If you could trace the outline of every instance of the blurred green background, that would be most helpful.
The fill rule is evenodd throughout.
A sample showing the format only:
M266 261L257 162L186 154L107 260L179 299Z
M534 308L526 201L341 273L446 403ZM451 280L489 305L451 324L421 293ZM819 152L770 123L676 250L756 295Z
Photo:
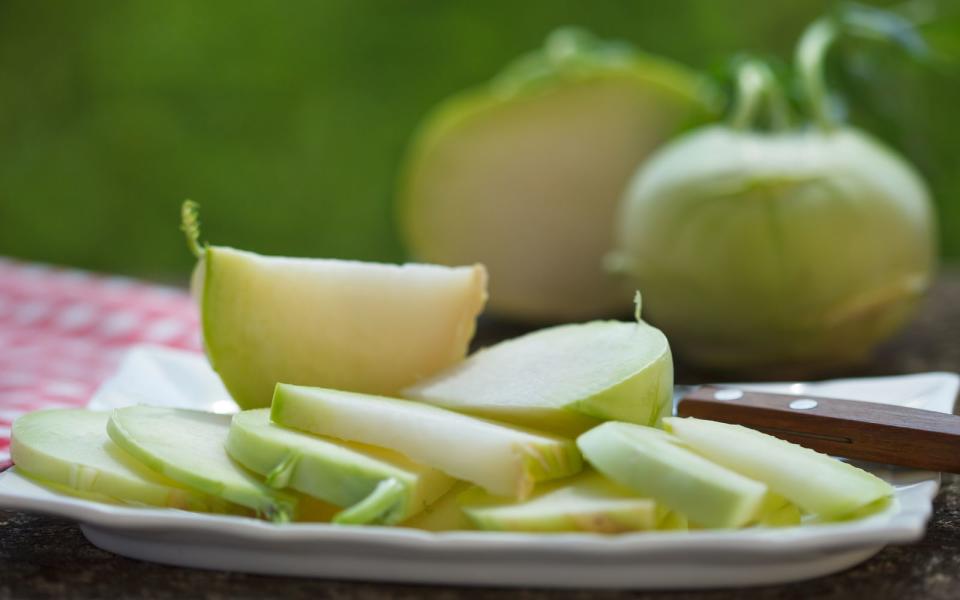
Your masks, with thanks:
M801 29L833 3L825 1L673 0L566 2L555 0L488 0L484 2L336 0L276 2L209 0L50 1L6 0L0 4L0 254L167 280L184 279L192 261L177 228L179 203L187 196L201 202L205 239L267 253L398 261L405 255L394 230L391 202L406 142L423 114L444 96L492 77L508 60L539 45L553 27L574 24L701 68L713 68L731 53L748 49L788 60ZM842 71L853 118L908 154L932 184L941 215L943 252L960 258L960 83L955 63L918 68L891 51L879 50L865 58L854 54ZM960 55L960 2L913 2L930 44L946 57Z

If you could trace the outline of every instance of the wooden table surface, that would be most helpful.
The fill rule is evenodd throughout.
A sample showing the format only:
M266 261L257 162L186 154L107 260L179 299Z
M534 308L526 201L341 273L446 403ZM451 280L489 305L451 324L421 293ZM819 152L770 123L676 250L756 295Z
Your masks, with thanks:
M870 560L844 573L796 584L751 589L663 593L653 592L513 590L359 583L245 575L237 573L200 571L158 565L119 557L93 547L84 538L75 524L60 519L0 510L0 598L259 598L280 596L315 600L357 598L391 599L450 598L596 599L642 598L701 599L860 599L960 599L960 477L946 474L925 539L911 546L889 547ZM945 271L910 329L880 350L875 361L854 374L895 374L935 370L960 371L960 271ZM681 378L692 376L681 368ZM500 333L487 331L488 338Z

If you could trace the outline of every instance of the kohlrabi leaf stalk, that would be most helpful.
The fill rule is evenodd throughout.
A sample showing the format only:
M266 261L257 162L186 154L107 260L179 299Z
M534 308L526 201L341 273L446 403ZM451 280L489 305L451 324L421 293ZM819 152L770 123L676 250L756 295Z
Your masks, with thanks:
M828 52L839 37L846 35L896 44L915 57L925 57L929 53L926 43L909 20L894 13L857 4L846 4L834 15L822 17L810 25L803 34L797 46L795 60L800 89L806 109L815 124L826 132L839 126L839 120L832 110L825 75L825 62Z

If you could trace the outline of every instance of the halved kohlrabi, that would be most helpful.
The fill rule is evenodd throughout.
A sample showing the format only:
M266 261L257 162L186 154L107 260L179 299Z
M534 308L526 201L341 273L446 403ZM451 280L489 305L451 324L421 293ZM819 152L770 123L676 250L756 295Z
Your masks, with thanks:
M486 271L482 265L455 268L418 264L396 265L343 260L270 257L222 246L200 246L196 240L199 233L194 204L184 203L183 220L189 244L200 259L193 275L192 288L200 303L205 350L212 365L237 403L244 408L268 407L277 382L330 387L369 393L392 394L462 360L475 330L475 320L486 302Z
M575 531L610 533L652 529L657 525L658 515L655 502L651 498L643 497L591 470L569 478L539 485L530 499L519 502L492 496L478 488L473 488L462 495L459 500L463 511L479 529L489 530L535 532L564 532Z
M324 438L284 427L271 422L269 409L256 409L239 413L233 417L225 448L229 455L248 469L266 477L266 484L275 488L290 488L346 509L333 518L336 523L372 523L395 524L414 515L448 491L456 480L437 470L415 462L398 453L373 446Z
M636 492L683 514L692 522L703 527L726 528L742 527L756 518L767 490L766 485L710 461L688 448L677 438L658 429L619 422L607 422L585 433L578 438L577 443L587 461L600 472Z
M824 518L843 518L863 507L892 495L894 490L887 482L866 471L826 455L746 427L699 419L670 417L664 420L665 427L690 448L710 460L748 477L764 482L773 491L791 501L805 511Z
M613 244L614 211L631 173L651 152L683 126L714 115L720 99L707 80L677 64L636 50L623 42L602 40L576 29L564 28L550 34L543 48L518 59L490 83L445 101L425 119L411 147L398 200L399 223L410 251L419 259L444 264L484 263L492 272L490 310L516 320L547 322L614 316L628 312L629 300L618 280L605 271L602 259Z
M318 434L388 448L404 454L414 460L441 470L454 477L472 482L495 494L518 498L528 497L536 482L572 475L581 469L580 454L571 440L532 430L506 425L411 401L319 388L279 384L274 395L271 417L278 424Z
M186 486L252 509L274 521L283 522L295 518L298 500L297 496L275 490L262 483L232 460L225 450L231 416L181 409L141 406L134 406L115 410L108 421L107 432L112 440L135 458L152 469Z
M244 510L216 496L189 488L144 466L112 442L107 433L109 413L79 409L57 409L29 413L16 419L12 426L11 455L18 472L54 489L89 499L137 505L168 507L204 512L239 513Z
M673 389L673 365L668 341L660 331L640 321L638 295L637 322L599 321L553 327L508 340L474 354L463 362L404 391L406 397L463 412L563 434L576 434L598 424L598 419L610 419L652 425L670 409Z

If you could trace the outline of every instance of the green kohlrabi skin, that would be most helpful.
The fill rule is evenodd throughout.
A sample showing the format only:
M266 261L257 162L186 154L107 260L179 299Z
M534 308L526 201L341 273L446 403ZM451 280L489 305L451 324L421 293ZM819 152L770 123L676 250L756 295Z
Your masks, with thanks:
M631 297L603 267L602 260L612 242L611 225L619 198L636 165L683 126L701 123L717 114L718 95L708 82L683 66L637 51L626 44L599 40L580 30L562 29L551 34L543 49L522 57L489 83L443 101L424 121L412 143L398 196L398 218L408 249L417 260L449 265L481 261L491 272L490 310L499 315L530 322L558 322L628 314Z
M762 82L769 72L750 64L741 71L741 97L730 123L708 127L687 134L660 150L637 172L625 195L617 222L617 245L608 262L643 292L645 315L666 333L678 355L705 367L731 371L774 370L799 374L840 368L866 359L873 348L903 325L930 283L935 263L935 218L925 182L905 160L860 130L827 120L810 127L792 127L774 81ZM764 93L770 103L772 128L761 131L749 127ZM826 119L819 103L815 103L818 119Z

